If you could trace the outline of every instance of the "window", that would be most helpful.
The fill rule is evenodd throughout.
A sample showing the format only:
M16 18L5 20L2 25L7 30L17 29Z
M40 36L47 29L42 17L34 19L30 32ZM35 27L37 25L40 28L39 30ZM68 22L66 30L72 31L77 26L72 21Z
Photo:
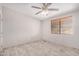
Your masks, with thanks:
M51 33L54 34L72 34L72 16L68 16L60 18L52 20L51 21Z

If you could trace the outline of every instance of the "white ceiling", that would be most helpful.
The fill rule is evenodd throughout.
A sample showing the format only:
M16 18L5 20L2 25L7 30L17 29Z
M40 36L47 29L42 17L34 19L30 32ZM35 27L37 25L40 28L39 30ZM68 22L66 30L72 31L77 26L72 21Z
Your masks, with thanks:
M1 4L7 7L17 11L25 14L31 17L33 17L40 20L44 20L48 18L53 17L57 15L69 12L74 11L78 9L79 5L78 3L52 3L52 5L48 8L58 8L60 10L58 11L50 11L48 12L48 16L40 14L36 15L34 14L41 10L30 7L32 6L37 6L41 7L43 5L40 3L24 3L26 4L20 3L16 3L18 4Z

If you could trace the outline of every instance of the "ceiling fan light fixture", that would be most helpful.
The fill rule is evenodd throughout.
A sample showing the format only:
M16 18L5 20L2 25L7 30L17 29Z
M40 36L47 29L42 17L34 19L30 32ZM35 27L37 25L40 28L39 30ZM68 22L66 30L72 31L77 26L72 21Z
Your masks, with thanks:
M47 15L48 13L48 11L46 10L44 10L40 13L43 15Z

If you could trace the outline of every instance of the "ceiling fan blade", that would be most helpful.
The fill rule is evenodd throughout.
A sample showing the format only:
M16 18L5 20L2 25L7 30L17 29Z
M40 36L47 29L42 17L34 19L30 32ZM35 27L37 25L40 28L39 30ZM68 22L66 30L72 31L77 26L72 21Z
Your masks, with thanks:
M47 3L47 7L48 7L53 3Z
M43 3L43 6L46 6L46 3Z
M51 8L47 10L51 11L58 11L60 9L53 8Z
M32 8L41 9L41 8L36 6L32 6Z
M35 14L36 15L42 12L43 11L40 11Z

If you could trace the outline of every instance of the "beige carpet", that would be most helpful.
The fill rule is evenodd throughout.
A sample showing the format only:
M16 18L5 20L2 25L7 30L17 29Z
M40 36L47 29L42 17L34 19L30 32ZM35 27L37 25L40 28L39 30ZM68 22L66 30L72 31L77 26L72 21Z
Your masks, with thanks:
M29 43L28 43L14 47L9 48L5 49L4 50L2 54L4 56L79 56L79 50L74 48L71 48L59 45L50 43L42 40L43 41L37 41Z

